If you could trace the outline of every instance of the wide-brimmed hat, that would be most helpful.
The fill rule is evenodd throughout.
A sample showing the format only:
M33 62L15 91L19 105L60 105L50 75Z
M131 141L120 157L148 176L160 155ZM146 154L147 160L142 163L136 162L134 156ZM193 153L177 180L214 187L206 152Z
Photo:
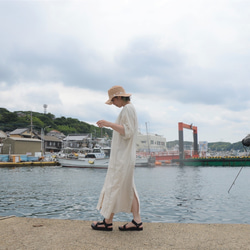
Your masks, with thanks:
M128 97L132 95L130 94L125 92L124 88L121 86L115 86L111 87L108 91L109 98L108 101L105 102L106 104L111 105L113 103L112 100L114 97L119 96Z

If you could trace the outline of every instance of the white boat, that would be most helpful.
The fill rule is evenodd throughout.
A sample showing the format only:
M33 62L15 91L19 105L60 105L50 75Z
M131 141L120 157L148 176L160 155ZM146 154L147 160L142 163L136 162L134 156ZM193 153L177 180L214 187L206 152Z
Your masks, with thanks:
M108 168L109 160L109 158L58 158L58 161L62 167L66 167L83 168L101 168L103 169ZM145 158L136 158L136 163L135 167L154 167L155 165L155 160L152 158L149 159Z
M136 165L134 166L139 167L155 167L155 157L149 156L145 157L147 156L143 157L138 155L136 157Z
M85 154L74 154L66 155L63 157L58 157L58 161L62 167L89 168L106 168L108 167L109 159L106 155L103 149L99 148L94 148L92 152L88 152L85 156Z
M66 167L83 168L108 168L109 158L97 159L99 158L78 158L80 159L74 158L58 158L58 161L62 167Z
M92 152L87 153L86 155L82 154L71 154L65 157L58 157L57 159L59 163L62 167L86 168L108 168L109 161L109 157L107 157L103 149L99 148L94 148ZM137 156L136 159L136 167L154 167L155 165L155 158L153 157L145 157Z

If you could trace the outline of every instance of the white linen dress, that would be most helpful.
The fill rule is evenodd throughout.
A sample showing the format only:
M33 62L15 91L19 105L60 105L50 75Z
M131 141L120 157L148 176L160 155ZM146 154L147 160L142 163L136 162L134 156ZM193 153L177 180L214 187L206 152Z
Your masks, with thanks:
M130 103L123 107L116 121L116 123L124 126L125 131L125 135L122 135L114 130L113 133L110 158L109 164L103 188L102 189L97 206L97 208L104 217L108 219L112 213L124 212L129 213L131 212L133 198L135 193L139 204L139 200L134 181L134 170L136 158L136 141L138 129L138 124L136 112L134 106Z

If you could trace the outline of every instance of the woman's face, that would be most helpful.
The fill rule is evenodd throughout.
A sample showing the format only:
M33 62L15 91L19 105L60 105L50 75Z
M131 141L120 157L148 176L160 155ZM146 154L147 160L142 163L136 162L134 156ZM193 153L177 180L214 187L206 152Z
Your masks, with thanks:
M114 105L120 108L123 106L124 106L124 102L121 97L122 96L117 96L113 98L112 99L113 105Z

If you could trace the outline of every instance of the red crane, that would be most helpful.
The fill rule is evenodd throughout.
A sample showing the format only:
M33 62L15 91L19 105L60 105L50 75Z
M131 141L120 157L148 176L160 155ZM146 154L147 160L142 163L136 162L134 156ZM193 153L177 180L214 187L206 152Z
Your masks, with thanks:
M182 160L184 159L184 149L183 130L184 128L188 129L193 130L194 150L193 158L194 157L199 157L198 148L198 140L197 127L192 125L193 124L189 125L181 122L178 123L179 137L179 159Z

